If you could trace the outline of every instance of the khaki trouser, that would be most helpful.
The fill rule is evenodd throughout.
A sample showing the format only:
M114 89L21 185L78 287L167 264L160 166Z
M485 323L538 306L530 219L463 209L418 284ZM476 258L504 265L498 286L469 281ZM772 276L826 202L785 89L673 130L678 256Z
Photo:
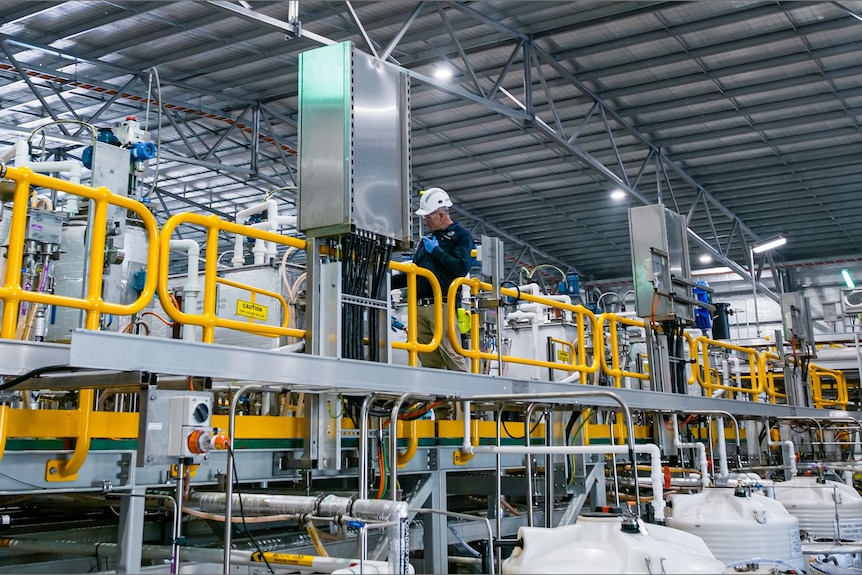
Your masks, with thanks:
M422 366L427 368L444 369L467 372L465 358L455 353L447 334L447 315L446 304L443 306L443 333L441 342L438 348L432 352L428 353L419 352L418 356ZM434 305L417 306L417 341L424 344L429 343L433 338Z

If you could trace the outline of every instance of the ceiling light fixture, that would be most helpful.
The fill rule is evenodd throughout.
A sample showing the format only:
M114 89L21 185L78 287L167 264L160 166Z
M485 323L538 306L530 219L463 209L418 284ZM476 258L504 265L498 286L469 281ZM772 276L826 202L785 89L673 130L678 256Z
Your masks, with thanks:
M842 269L841 272L845 283L848 289L856 289L855 283L848 270L849 269Z
M621 200L625 198L626 197L626 193L624 190L620 189L614 189L610 194L611 199L616 200Z
M703 264L707 264L712 262L713 259L711 255L709 254L704 253L699 256L699 262Z
M772 238L761 243L757 244L752 247L752 252L756 254L762 253L784 245L787 243L787 238L783 235L779 235L779 236Z
M449 80L453 77L454 73L452 69L449 64L444 63L437 66L435 69L433 74L436 79L441 80Z

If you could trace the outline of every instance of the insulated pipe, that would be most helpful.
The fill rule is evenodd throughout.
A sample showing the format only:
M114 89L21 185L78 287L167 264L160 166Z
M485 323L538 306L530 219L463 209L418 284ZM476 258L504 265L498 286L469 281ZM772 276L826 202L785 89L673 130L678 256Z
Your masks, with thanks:
M675 412L672 416L673 432L673 437L674 447L679 449L686 448L695 448L698 453L699 464L701 472L701 481L703 489L710 487L710 477L705 445L701 442L682 442L679 433L677 416Z
M465 407L464 436L462 447L464 453L474 453L471 436L470 413L469 409L471 401L478 402L488 402L528 400L532 401L541 400L550 400L560 402L571 400L600 397L607 397L619 405L625 416L627 435L627 445L619 447L626 447L633 466L636 466L636 447L633 422L630 409L620 396L614 392L603 390L585 390L568 392L475 396L464 402ZM635 501L638 506L636 511L639 518L640 514L639 504L640 500L639 487L635 481ZM657 451L658 473L658 478L661 482L661 465L660 452ZM569 453L563 451L559 453Z
M170 242L170 248L179 251L186 251L187 255L187 278L183 288L183 306L187 313L194 314L197 306L197 302L200 291L200 287L198 274L200 250L200 246L196 241L188 239L172 239ZM194 327L186 324L183 328L183 341L195 341L195 336Z
M36 172L42 173L61 172L68 172L70 182L76 184L80 184L83 168L83 164L78 160L51 161L49 162L33 162L29 160L29 146L25 140L20 140L16 143L15 152L15 167L26 167ZM77 195L69 194L67 200L66 211L74 215L78 213L79 200Z
M408 518L409 505L402 501L359 499L331 495L324 497L253 494L231 495L230 500L226 493L205 493L198 498L198 504L203 512L225 512L227 527L227 509L233 505L239 505L241 499L243 508L250 514L265 515L270 514L279 515L304 514L331 518L348 516L365 521L392 523L389 527L389 563L395 567L395 573L407 573L409 569L409 548L407 544Z

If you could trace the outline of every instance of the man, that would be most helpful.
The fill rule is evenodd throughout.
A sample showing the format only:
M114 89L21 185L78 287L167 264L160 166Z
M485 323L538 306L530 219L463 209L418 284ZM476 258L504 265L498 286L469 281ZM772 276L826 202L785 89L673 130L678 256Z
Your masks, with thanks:
M422 216L427 235L423 236L414 254L413 263L432 272L440 284L445 305L448 289L454 279L467 275L471 265L473 244L472 236L466 229L451 219L449 209L453 204L447 192L440 188L434 187L421 192L420 204L415 213ZM432 340L434 328L434 302L431 286L425 278L417 276L417 341L424 344ZM444 304L443 322L443 336L439 347L434 352L417 354L423 367L467 371L464 358L455 352L448 338L446 325L447 319L446 309ZM392 288L406 287L406 275L402 274L392 277ZM458 301L453 301L450 305L458 305Z

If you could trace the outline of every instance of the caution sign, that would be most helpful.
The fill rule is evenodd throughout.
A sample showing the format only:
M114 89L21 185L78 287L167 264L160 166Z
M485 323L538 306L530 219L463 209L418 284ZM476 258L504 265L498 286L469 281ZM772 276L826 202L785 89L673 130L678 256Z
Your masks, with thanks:
M557 358L560 362L565 363L571 363L571 355L568 350L561 349L557 351Z
M258 320L266 321L267 317L268 309L266 306L255 303L242 300L237 300L236 309L236 315Z

